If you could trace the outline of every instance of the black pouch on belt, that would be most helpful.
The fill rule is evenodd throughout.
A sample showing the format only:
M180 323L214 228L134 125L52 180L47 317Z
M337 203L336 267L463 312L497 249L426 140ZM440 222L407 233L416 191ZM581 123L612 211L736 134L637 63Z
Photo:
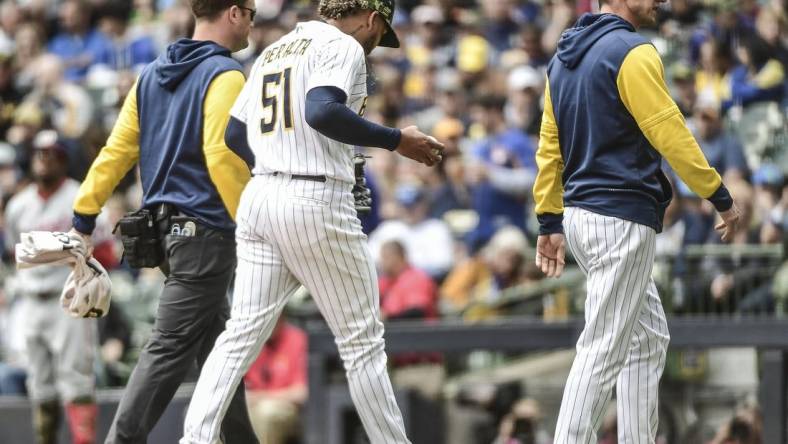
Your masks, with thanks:
M135 212L126 214L121 218L113 231L120 229L121 239L124 249L123 256L130 267L135 268L153 268L159 266L163 259L163 253L159 238L159 231L154 214L145 208Z

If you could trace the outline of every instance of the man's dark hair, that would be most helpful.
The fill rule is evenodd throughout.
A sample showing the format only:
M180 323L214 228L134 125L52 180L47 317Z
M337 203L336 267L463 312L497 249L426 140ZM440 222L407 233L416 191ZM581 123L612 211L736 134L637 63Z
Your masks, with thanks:
M211 20L217 18L221 13L223 11L233 6L243 6L242 0L192 0L190 1L192 12L197 19L206 19Z
M100 18L107 18L116 20L127 24L131 18L132 8L131 2L120 0L110 0L97 8L97 16Z

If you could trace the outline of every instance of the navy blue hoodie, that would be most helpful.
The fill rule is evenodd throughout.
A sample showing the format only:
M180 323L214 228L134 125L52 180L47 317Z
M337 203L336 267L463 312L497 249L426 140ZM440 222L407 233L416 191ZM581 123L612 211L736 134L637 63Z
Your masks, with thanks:
M206 93L212 80L221 73L232 70L242 71L240 64L229 56L231 51L213 42L181 39L168 46L164 53L144 69L138 81L137 102L140 131L140 156L139 161L143 191L143 207L152 207L164 203L175 205L182 213L194 217L211 228L227 231L234 231L235 225L208 173L202 141L203 115L203 105Z
M588 14L581 17L574 27L564 32L559 42L557 53L549 65L548 72L550 92L564 166L563 177L565 205L581 207L590 211L639 223L661 231L664 212L672 196L670 184L660 168L661 156L650 144L622 101L617 85L619 70L627 54L635 47L650 43L636 32L632 25L618 16L610 14L593 15Z

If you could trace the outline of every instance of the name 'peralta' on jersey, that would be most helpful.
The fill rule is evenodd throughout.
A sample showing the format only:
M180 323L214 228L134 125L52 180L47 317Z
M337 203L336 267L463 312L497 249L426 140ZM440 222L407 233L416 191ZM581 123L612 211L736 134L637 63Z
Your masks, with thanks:
M246 83L231 111L231 116L246 123L248 142L255 156L254 174L278 172L291 174L320 175L350 183L354 181L352 161L353 146L326 137L310 127L305 120L306 93L314 87L331 86L342 89L347 95L346 105L353 111L363 115L367 94L367 69L365 52L356 40L333 26L319 21L298 23L295 29L266 48L256 60Z

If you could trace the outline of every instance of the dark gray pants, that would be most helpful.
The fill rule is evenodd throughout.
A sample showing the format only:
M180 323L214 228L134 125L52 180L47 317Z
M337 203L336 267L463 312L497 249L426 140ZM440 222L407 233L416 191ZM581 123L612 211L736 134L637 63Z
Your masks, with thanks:
M121 400L106 441L107 444L145 443L149 433L159 419L195 361L201 368L229 316L229 304L226 296L236 263L234 234L215 231L199 226L198 235L189 237L166 235L162 242L165 258L161 268L167 277L160 300L152 335L144 347ZM222 433L225 444L258 444L250 422L245 402L244 387L241 383L234 395L222 424Z

